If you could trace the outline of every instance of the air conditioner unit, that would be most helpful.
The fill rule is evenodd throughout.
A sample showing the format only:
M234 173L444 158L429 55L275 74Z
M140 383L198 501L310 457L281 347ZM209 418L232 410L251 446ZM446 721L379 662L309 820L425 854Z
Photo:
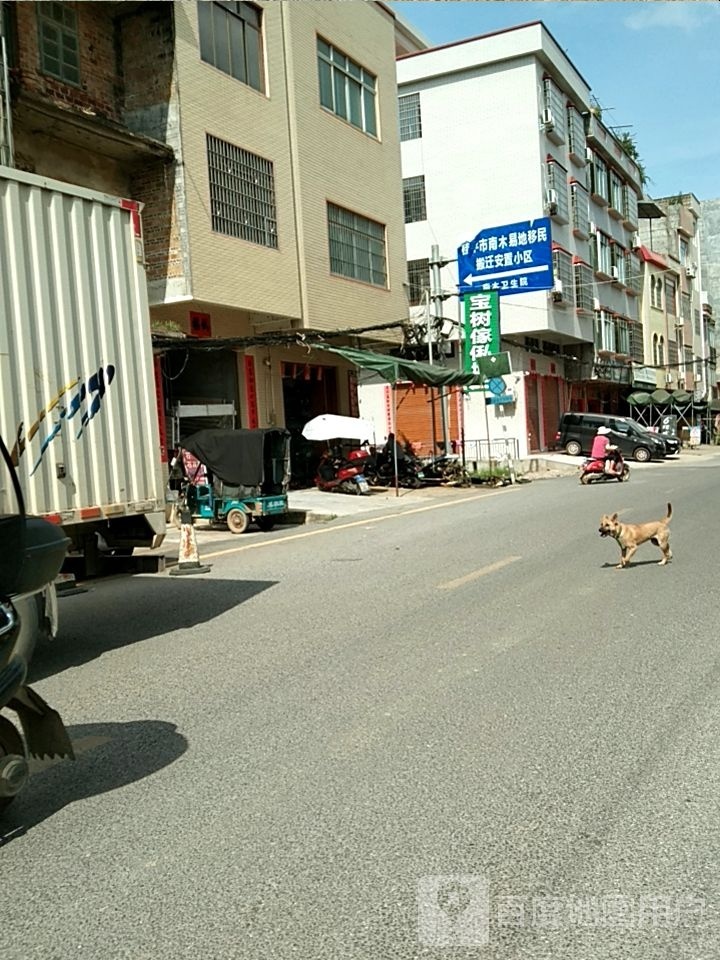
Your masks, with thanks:
M542 124L546 129L550 129L554 128L554 118L552 112L549 108L544 108L542 112Z
M601 309L601 304L599 299L594 297L593 302L593 307L594 311L600 311Z
M640 237L638 233L634 233L632 237L631 245L633 249L639 248L641 244Z
M612 279L617 280L619 279L619 268L616 266L612 266L611 269L610 274L612 278Z
M668 384L672 383L673 379L673 374L669 373L666 373L665 378L665 382Z
M563 299L563 285L561 280L557 279L553 282L552 294L552 298L554 302L561 302Z
M696 383L701 382L702 380L702 374L695 374L695 376L694 378Z
M693 263L688 263L685 267L685 272L687 277L691 279L696 277L697 271L697 265Z
M593 151L591 147L586 147L586 161L591 163L594 159L594 155Z
M556 214L558 210L558 195L556 189L550 189L546 191L545 204L549 214Z
M589 225L590 233L592 234L596 234L598 230L597 225L596 223L590 221Z

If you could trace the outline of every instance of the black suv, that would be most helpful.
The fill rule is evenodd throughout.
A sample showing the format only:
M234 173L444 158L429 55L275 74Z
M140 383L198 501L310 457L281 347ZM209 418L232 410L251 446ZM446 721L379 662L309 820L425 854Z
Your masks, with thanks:
M630 418L611 415L569 412L562 414L554 446L572 456L589 455L593 441L599 427L603 425L612 431L611 442L618 446L625 458L633 458L639 462L647 462L654 459L661 459L671 452L668 438L650 432Z

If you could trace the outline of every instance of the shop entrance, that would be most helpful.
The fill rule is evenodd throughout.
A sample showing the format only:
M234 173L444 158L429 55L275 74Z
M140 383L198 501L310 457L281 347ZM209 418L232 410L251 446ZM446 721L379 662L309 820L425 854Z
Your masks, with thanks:
M322 365L284 362L282 366L282 381L286 428L291 432L291 486L295 488L313 486L316 467L325 445L306 440L302 435L302 428L310 419L325 413L339 413L336 368Z

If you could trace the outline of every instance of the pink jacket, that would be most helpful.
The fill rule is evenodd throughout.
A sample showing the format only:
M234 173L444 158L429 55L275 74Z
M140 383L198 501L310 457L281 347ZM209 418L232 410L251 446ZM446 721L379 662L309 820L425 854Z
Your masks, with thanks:
M591 457L594 459L604 459L606 455L606 448L610 442L608 436L599 434L594 437L591 453Z

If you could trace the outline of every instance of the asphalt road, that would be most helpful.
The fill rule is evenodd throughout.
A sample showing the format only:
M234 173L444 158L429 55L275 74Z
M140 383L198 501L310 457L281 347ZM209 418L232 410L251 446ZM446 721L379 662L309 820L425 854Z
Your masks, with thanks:
M209 575L193 578L150 576L109 580L61 602L62 636L34 662L38 690L63 713L79 752L76 763L44 764L3 821L1 924L4 960L191 960L288 960L403 960L416 957L590 960L670 958L702 960L720 956L718 795L720 791L720 653L717 624L717 491L720 457L637 470L629 484L582 488L570 477L495 491L455 491L401 516L369 516L224 543ZM673 564L660 568L658 549L645 544L628 570L616 571L618 545L596 533L600 514L618 509L623 520L660 518L671 500Z

